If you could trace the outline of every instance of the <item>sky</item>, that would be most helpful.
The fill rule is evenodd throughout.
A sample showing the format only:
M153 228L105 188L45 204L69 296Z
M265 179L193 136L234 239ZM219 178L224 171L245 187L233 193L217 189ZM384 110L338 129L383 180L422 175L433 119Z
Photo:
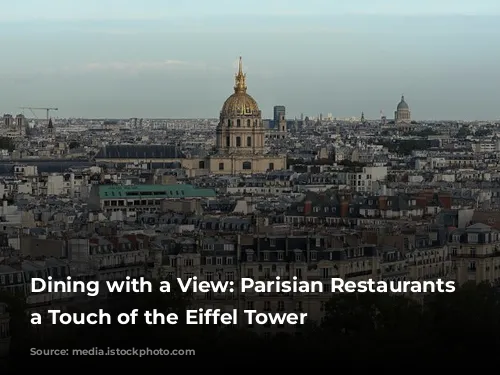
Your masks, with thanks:
M19 113L19 107L59 107L56 117L119 118L198 118L217 117L224 100L232 93L238 56L242 56L247 77L248 93L256 99L265 117L271 117L273 105L286 105L288 118L332 113L336 117L359 116L363 111L366 118L379 118L381 111L390 119L402 93L410 106L413 118L420 120L455 120L500 119L500 48L500 0L430 0L265 0L246 1L236 0L136 0L20 0L12 1L0 0L0 44L3 48L0 63L0 112Z

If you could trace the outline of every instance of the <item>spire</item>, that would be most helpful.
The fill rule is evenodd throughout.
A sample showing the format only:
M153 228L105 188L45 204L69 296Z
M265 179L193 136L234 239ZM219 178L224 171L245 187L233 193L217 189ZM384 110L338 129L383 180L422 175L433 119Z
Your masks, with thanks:
M235 93L246 93L246 88L247 90L246 83L246 75L243 73L242 58L240 55L239 62L238 73L236 74L235 79L235 88L234 86Z
M404 94L402 94L401 99L402 102L406 101L404 99Z

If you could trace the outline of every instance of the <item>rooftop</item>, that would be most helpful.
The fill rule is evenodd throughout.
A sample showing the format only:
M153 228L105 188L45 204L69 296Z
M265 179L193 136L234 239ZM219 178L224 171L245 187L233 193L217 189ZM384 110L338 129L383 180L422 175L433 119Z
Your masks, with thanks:
M197 188L192 185L186 184L174 184L170 185L99 185L99 194L100 198L121 198L139 196L143 197L168 198L183 198L206 197L215 197L217 193L212 189L205 189Z
M109 145L102 148L97 154L95 158L98 159L118 159L122 158L129 159L176 159L185 158L185 155L181 152L177 146L173 145Z

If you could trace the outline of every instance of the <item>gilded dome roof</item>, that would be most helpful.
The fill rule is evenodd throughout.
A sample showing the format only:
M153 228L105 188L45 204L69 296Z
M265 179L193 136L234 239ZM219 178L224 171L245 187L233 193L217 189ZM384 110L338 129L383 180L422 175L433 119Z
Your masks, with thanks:
M238 116L260 116L260 111L257 103L250 95L246 93L247 88L246 83L246 76L243 72L242 65L242 60L240 56L238 73L236 74L235 81L234 93L225 101L221 110L221 117L228 118Z
M409 106L408 105L405 101L404 96L402 96L401 100L397 107L397 110L409 110Z

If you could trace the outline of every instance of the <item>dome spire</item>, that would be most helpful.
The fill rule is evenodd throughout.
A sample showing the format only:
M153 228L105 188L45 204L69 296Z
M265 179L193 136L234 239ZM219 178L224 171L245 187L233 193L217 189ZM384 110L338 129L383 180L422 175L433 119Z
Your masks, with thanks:
M235 77L235 88L234 86L235 93L246 93L246 88L247 90L246 83L246 74L243 73L242 57L240 55L239 60L238 72Z

